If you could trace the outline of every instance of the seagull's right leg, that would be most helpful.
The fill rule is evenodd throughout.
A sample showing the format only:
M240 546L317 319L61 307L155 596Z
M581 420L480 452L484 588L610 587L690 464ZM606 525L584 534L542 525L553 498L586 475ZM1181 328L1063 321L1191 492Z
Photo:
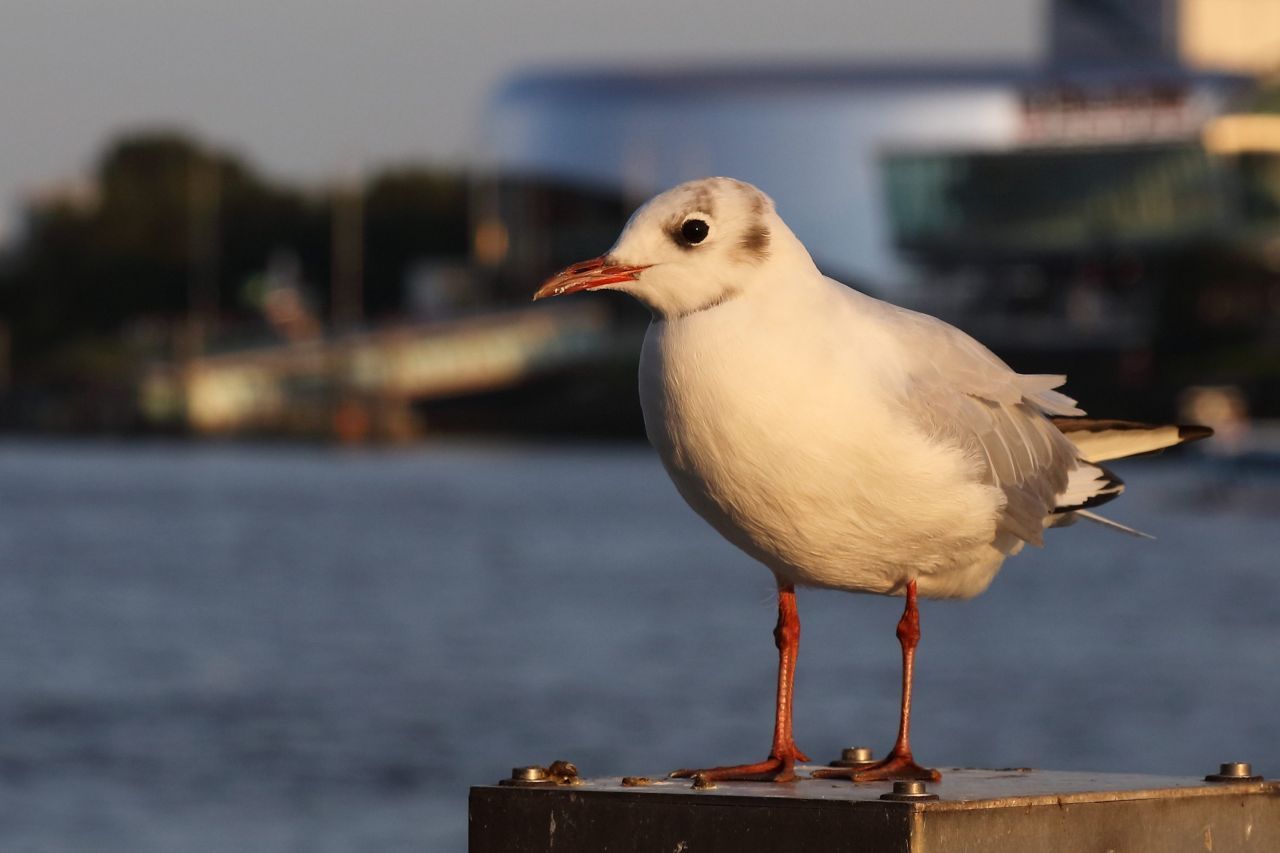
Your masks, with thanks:
M786 782L797 781L793 766L798 761L808 761L809 757L801 753L794 743L792 725L792 708L794 677L798 653L800 626L793 584L779 585L778 598L778 620L774 635L779 654L777 697L773 746L768 759L755 764L729 766L701 769L682 769L669 774L673 778L688 778L700 776L710 781L723 780Z
M906 586L904 611L896 629L902 650L902 695L899 733L889 756L880 762L861 768L824 768L811 771L812 778L846 778L856 782L892 780L905 780L940 781L941 775L937 770L923 767L915 762L909 741L915 651L920 639L920 630L916 581L912 580Z

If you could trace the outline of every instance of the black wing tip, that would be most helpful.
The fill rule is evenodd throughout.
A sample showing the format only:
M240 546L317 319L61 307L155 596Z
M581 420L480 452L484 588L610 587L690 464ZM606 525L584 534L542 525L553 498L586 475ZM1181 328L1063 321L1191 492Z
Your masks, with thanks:
M1099 490L1082 502L1074 505L1054 507L1053 514L1063 514L1081 510L1091 509L1114 500L1124 492L1124 481L1110 469L1093 463L1087 463L1101 472L1103 476Z
M1210 427L1199 425L1177 425L1178 436L1180 443L1188 443L1208 438L1214 436L1214 430Z

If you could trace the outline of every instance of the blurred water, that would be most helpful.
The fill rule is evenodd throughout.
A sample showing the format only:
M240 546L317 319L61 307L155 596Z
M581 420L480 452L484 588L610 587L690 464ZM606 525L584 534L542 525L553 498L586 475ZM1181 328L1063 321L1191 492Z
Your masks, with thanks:
M463 851L467 786L496 781L514 765L570 758L588 775L653 774L678 766L756 759L768 751L774 671L772 586L768 573L722 542L683 506L647 448L445 447L404 452L346 453L314 448L8 443L0 445L0 845L3 851ZM1111 514L1161 537L1153 544L1082 525L1050 534L1049 549L1013 559L987 595L972 603L924 602L915 735L917 754L928 763L1197 774L1237 758L1279 774L1279 479L1213 490L1195 461L1157 460L1123 466L1131 490ZM800 746L824 761L848 744L887 748L896 729L898 601L803 591L797 730Z

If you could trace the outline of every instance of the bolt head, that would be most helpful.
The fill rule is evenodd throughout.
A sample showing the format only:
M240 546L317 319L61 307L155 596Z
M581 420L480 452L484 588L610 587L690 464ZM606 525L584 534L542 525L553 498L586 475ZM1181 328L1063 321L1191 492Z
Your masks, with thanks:
M830 762L829 766L836 767L859 767L875 763L872 750L864 746L842 748L840 759Z
M1205 777L1206 781L1222 783L1227 782L1249 782L1262 781L1263 776L1254 774L1250 762L1229 762L1221 764L1218 773L1210 774Z
M547 773L546 769L540 766L513 767L511 780L528 782L533 781L541 781L547 779Z
M916 780L894 781L891 792L881 795L880 799L899 802L911 802L930 801L939 799L937 794L929 792L925 782Z

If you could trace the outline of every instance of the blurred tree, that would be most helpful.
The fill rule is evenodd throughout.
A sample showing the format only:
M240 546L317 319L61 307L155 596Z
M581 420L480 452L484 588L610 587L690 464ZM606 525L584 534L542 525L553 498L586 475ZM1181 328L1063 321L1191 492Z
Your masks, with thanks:
M240 303L243 283L266 268L271 257L283 248L299 259L302 280L322 282L329 280L332 200L328 193L267 182L233 153L207 146L180 131L148 131L119 138L104 150L88 192L57 190L42 194L28 204L26 237L0 270L0 318L12 329L12 376L18 382L83 381L86 359L115 367L129 362L119 357L131 324L157 319L175 328L196 316L241 328L260 321L253 306ZM419 258L433 256L466 257L466 184L460 175L403 166L372 177L366 191L365 316L379 317L402 310L404 271ZM329 293L316 293L322 312Z
M365 200L365 309L367 314L376 315L399 311L403 306L405 272L418 260L425 257L466 258L468 248L467 184L461 174L416 167L398 167L376 174L368 185Z

